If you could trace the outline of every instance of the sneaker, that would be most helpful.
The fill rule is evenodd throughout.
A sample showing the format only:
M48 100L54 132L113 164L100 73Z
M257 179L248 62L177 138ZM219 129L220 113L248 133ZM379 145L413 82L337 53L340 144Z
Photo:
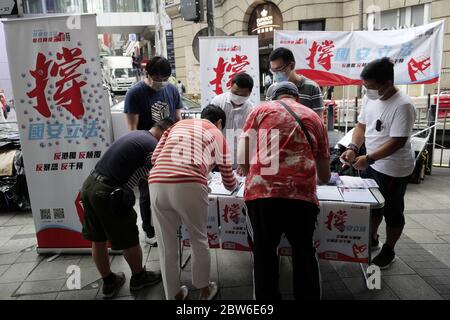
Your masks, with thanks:
M189 292L188 287L184 285L184 286L181 287L180 290L177 295L176 294L175 300L182 300L182 301L187 299Z
M209 295L207 296L203 296L201 294L199 300L213 300L217 294L218 292L218 285L214 282L210 282L209 287Z
M390 247L385 244L384 244L380 253L372 260L372 264L378 266L381 270L385 270L389 268L395 261L396 257L395 253Z
M372 239L371 246L371 251L376 251L381 249L383 244L381 242L379 239L379 235L377 235L376 239Z
M161 282L162 278L160 272L145 271L145 265L144 268L145 273L140 277L132 276L130 280L130 291L137 291L142 289L145 287L156 285L157 283Z
M103 283L103 289L102 287L103 297L105 299L111 299L117 296L122 286L124 285L125 281L125 274L121 272L116 274L115 275L115 279L114 283L110 284Z

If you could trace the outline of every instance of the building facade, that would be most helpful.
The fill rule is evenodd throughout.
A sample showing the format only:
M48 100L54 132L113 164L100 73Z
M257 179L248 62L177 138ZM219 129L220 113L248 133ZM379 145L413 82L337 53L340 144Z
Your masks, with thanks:
M97 14L97 23L99 35L99 40L100 50L109 55L131 55L132 52L136 52L146 59L156 54L160 53L161 49L158 43L162 37L159 33L158 27L161 23L159 8L160 0L22 0L24 13L24 16L66 14L93 13ZM166 50L162 50L164 55Z
M442 90L450 90L450 0L275 0L271 1L253 0L216 0L214 13L216 34L221 35L259 35L259 45L261 82L263 74L268 72L269 63L268 58L273 48L273 31L277 29L292 30L317 30L336 31L396 29L417 26L440 20L445 20L445 28L443 62L441 81ZM186 84L188 93L196 94L200 92L199 80L198 37L207 35L207 24L203 22L197 23L187 22L182 19L179 9L180 0L166 0L166 11L172 20L177 78ZM425 86L418 85L402 88L411 95L417 96L435 92L437 86ZM342 88L336 88L335 97L342 97ZM356 88L352 88L351 94L356 94Z

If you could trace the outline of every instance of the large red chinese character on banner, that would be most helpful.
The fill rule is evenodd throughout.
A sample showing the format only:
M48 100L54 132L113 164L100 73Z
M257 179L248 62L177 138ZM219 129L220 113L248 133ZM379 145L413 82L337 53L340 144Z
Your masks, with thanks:
M38 53L36 64L36 69L30 72L35 79L35 88L27 93L28 97L33 98L37 98L37 106L34 107L41 115L47 118L51 117L51 112L48 106L45 92L48 82L49 67L52 63L49 76L61 78L56 83L56 91L53 98L57 104L66 109L77 119L81 118L84 114L85 110L81 100L81 88L88 83L76 80L81 74L76 71L81 65L87 62L82 56L82 50L78 48L71 49L62 48L62 53L57 53L57 61L47 60L44 54Z
M364 244L359 246L355 243L354 245L353 243L352 250L355 258L359 258L360 255L363 255L367 248L366 244L365 246Z
M411 58L408 63L408 71L411 81L417 81L416 73L421 72L423 75L423 72L431 66L430 57L422 57L418 59L412 58Z
M211 233L207 232L208 241L211 243L211 242L215 242L216 241L218 237L216 233Z
M235 75L242 72L245 72L245 67L251 64L249 63L247 55L240 55L236 54L229 62L226 62L223 57L220 57L218 61L217 66L213 69L215 73L215 78L208 83L215 86L214 92L218 95L223 93L222 81L226 73L229 74L227 84L226 82L226 87L228 90L231 86L232 80Z
M48 82L49 67L51 63L51 60L47 61L45 55L41 53L38 53L36 61L36 67L34 71L30 71L31 75L35 78L35 88L29 92L27 94L29 98L36 98L37 102L37 106L33 106L41 115L47 118L51 116L51 113L47 103L45 92L46 87Z
M223 216L224 222L229 223L229 219L235 223L236 224L238 224L239 220L239 212L240 208L239 204L233 204L230 206L226 205L224 209L224 213Z
M305 59L310 62L308 64L311 69L315 69L315 65L316 55L318 54L317 62L324 68L328 71L331 69L331 58L335 55L333 55L332 51L335 46L333 40L325 40L319 45L315 40L312 44L311 48L309 49L310 55Z
M327 217L327 220L325 224L328 230L332 231L332 226L334 226L338 231L343 232L345 228L345 224L347 215L346 211L340 210L336 212L330 211Z

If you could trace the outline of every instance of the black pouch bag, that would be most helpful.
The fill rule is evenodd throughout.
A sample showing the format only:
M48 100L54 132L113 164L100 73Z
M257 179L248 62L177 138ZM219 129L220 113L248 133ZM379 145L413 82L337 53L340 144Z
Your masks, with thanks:
M115 214L120 214L125 211L127 211L134 206L135 202L135 196L132 190L130 190L122 188L117 188L111 192L110 195L110 208L112 213Z

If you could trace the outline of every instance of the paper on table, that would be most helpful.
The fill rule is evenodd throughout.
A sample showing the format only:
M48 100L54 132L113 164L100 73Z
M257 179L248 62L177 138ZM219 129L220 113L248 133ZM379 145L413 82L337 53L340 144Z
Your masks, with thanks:
M233 191L230 191L225 188L221 180L216 179L212 179L209 184L209 188L211 189L210 193L212 194L221 195L228 195L228 196L232 195Z
M361 177L345 176L340 176L341 183L342 183L341 187L352 188L367 188L367 186L364 181Z
M364 203L373 203L378 204L378 202L373 195L369 189L357 189L343 188L339 188L339 192L340 191L345 202Z
M236 195L236 197L241 198L245 197L244 196L245 187L245 183L243 183L240 188Z
M352 142L352 138L354 130L355 129L351 129L338 143L338 144L346 148L347 148L350 143Z
M365 183L367 188L379 188L379 186L375 180L373 179L363 179L364 183Z
M362 179L361 177L345 176L340 176L340 187L353 188L360 188L364 189L371 188L379 188L378 184L377 183L374 179Z
M321 201L343 201L343 198L341 194L336 186L318 186L317 189L317 196L320 202Z

